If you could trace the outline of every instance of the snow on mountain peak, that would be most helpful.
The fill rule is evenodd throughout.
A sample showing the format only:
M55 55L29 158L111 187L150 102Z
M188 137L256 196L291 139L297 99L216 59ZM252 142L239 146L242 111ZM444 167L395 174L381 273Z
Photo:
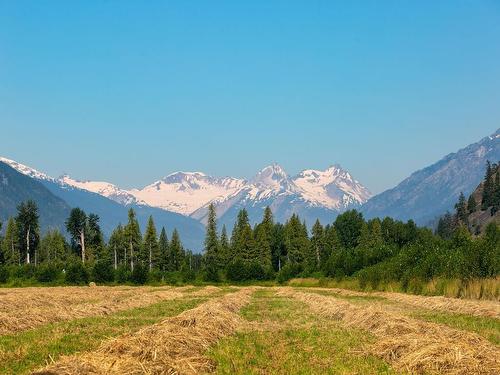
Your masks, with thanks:
M35 169L7 158L1 157L0 158L0 162L3 162L11 167L15 169L19 172L29 177L41 180L54 180L51 177Z
M288 175L282 167L276 163L274 163L271 165L266 167L259 171L255 177L253 178L252 183L258 185L263 186L274 187L279 186L288 179Z

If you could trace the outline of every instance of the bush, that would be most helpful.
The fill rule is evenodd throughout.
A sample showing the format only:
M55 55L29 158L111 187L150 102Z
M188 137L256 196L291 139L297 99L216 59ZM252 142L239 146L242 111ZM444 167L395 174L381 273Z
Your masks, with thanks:
M245 263L240 259L236 259L233 261L227 266L226 271L226 275L227 279L231 281L240 282L246 280L247 278Z
M103 283L112 282L114 279L114 271L110 261L100 260L94 264L92 271L92 280L98 283Z
M89 273L86 267L79 261L75 261L75 262L70 264L66 272L65 279L66 283L80 285L89 283Z
M115 281L121 284L127 283L130 279L131 277L131 273L130 271L126 265L119 265L115 273Z
M43 283L56 281L60 274L60 272L59 267L56 266L52 264L41 264L37 269L36 277L37 281L41 282Z
M291 279L296 277L303 272L303 268L301 264L287 264L278 272L277 279L278 283L282 284L290 280Z
M21 279L25 280L30 279L35 277L36 273L36 269L34 265L32 264L24 264L20 266L15 266L11 274L12 278L17 279Z
M150 271L148 277L148 281L152 283L156 283L161 282L164 278L164 274L160 271L156 269L154 269Z
M142 285L146 283L148 279L148 269L141 264L139 263L135 265L134 269L131 274L130 279L133 283L138 285Z
M0 266L0 283L5 283L7 282L9 277L9 273L7 267L3 266Z

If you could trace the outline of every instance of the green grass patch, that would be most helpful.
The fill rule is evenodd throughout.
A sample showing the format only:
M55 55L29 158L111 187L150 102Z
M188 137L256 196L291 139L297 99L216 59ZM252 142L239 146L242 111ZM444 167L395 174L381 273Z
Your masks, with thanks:
M362 345L370 342L374 339L362 331L342 328L339 323L313 315L303 303L295 300L277 296L270 290L260 290L254 293L251 303L241 311L241 315L249 322L249 328L223 340L208 352L208 356L218 363L216 374L261 374L265 373L280 374L394 374L388 364L375 357L361 354Z
M494 318L482 317L460 314L440 312L420 310L419 311L412 313L411 316L420 319L445 325L456 329L468 331L476 333L485 338L494 344L500 345L500 320Z
M183 311L194 307L207 300L207 298L187 298L163 301L149 306L122 311L107 316L91 317L62 322L48 324L31 330L9 335L0 336L0 374L25 374L61 356L96 349L103 340L123 334L135 331L145 326L156 323L164 318L177 315Z

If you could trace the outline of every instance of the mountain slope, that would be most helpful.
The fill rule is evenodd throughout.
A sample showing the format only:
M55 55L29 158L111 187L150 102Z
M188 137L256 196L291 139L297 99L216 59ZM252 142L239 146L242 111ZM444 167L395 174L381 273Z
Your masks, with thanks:
M487 160L496 161L500 160L500 128L494 134L464 148L455 153L449 154L435 164L414 173L394 188L386 191L372 198L362 206L361 210L367 218L389 216L402 220L414 219L418 224L425 225L446 211L452 209L460 193L470 194L480 182L484 173L484 168Z
M70 211L70 206L60 198L51 193L41 182L25 175L19 172L4 162L0 161L0 221L5 222L8 218L17 215L17 207L21 202L32 199L38 204L40 219L40 224L42 233L49 229L57 228L63 231L64 227L64 222L68 216Z
M69 207L79 207L89 213L97 213L100 217L100 224L105 236L109 236L114 228L120 223L125 224L127 220L127 210L132 207L137 213L137 218L143 231L145 229L149 216L152 215L158 229L164 226L170 234L176 227L185 246L194 251L201 251L204 235L204 229L203 225L191 218L175 213L137 203L127 205L118 203L99 194L66 184L63 179L55 179L30 167L5 158L0 158L0 160L16 169L24 179L22 180L26 187L19 186L26 192L26 199L36 197L36 191L31 189L32 186L41 186L50 194L66 205L67 209L64 215L55 217L53 225L63 229L65 221L69 213ZM43 203L39 205L41 214L50 215L50 211Z

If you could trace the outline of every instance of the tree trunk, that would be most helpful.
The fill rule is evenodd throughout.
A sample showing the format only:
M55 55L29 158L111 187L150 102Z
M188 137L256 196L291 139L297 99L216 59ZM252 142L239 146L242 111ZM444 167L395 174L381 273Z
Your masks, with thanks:
M280 272L281 270L281 257L278 257L278 268Z
M30 231L30 226L28 226L27 235L26 235L27 253L27 259L26 257L27 264L30 264L30 243L29 239Z
M134 263L133 246L132 241L130 241L130 257L131 267L131 271L135 270L134 269Z
M114 250L114 269L117 270L117 256L116 245L115 243Z
M151 272L152 268L152 253L151 244L149 244L149 269Z
M316 246L316 250L317 266L319 270L320 267L320 255L319 248L320 247Z
M85 263L86 252L85 247L85 236L84 231L81 231L80 234L81 253L82 259L82 263Z

